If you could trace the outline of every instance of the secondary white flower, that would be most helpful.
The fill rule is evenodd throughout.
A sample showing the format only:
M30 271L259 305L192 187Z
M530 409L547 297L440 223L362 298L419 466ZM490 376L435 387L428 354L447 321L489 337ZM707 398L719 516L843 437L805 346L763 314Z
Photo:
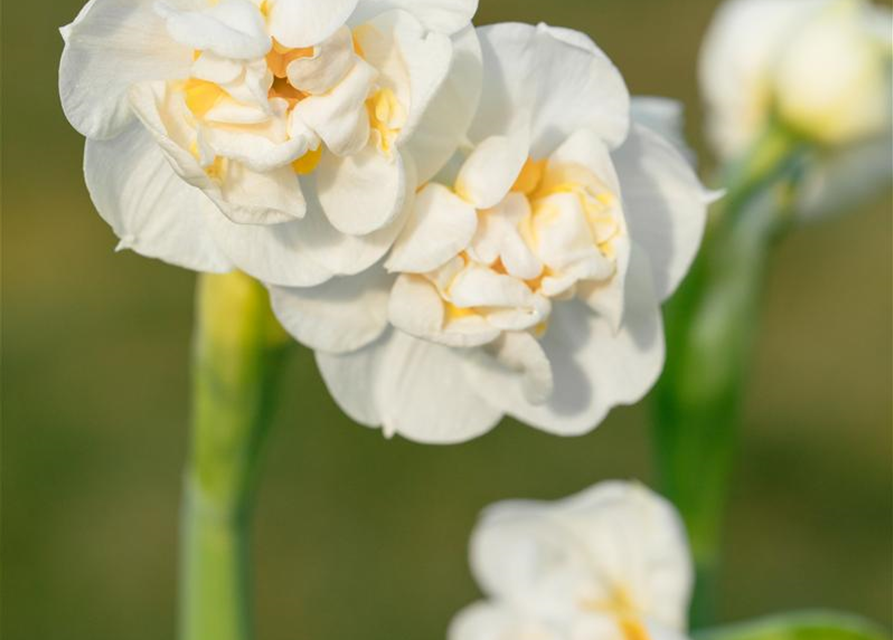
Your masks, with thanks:
M687 614L693 579L691 561L683 527L677 513L668 502L636 483L603 482L575 496L558 502L504 502L486 509L471 539L471 567L486 599L463 610L451 624L449 640L680 640L685 637Z
M830 211L845 205L849 198L864 193L867 187L889 181L891 173L890 139L893 60L893 13L864 0L731 0L721 7L705 39L700 60L700 81L707 108L707 125L710 141L725 160L742 155L774 119L817 146L805 183L801 208L808 213Z
M238 268L267 282L299 286L317 284L336 274L354 274L372 265L385 253L403 225L418 179L428 180L453 153L474 112L480 92L480 50L470 22L477 0L325 0L90 0L73 23L62 30L66 42L60 69L60 91L65 112L72 124L88 138L85 157L86 181L98 209L120 237L124 247L194 269L215 272Z
M672 293L692 262L702 234L706 207L705 192L682 154L652 129L630 121L630 99L619 72L589 38L574 31L505 23L478 30L484 53L484 93L466 143L443 172L419 189L411 218L383 265L354 278L338 279L311 290L273 288L273 306L285 328L317 351L317 364L337 402L356 420L417 441L443 443L467 440L490 430L505 413L555 434L579 434L594 428L614 405L638 401L651 386L662 368L664 349L659 303ZM648 104L649 116L674 113Z

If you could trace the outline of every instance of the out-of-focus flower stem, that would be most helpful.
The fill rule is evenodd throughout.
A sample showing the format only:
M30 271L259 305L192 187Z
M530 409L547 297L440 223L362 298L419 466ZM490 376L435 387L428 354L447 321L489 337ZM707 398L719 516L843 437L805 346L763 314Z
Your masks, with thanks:
M697 573L691 623L696 629L712 622L717 585L720 538L735 451L738 418L772 245L787 225L801 147L796 138L779 129L771 129L740 165L731 167L725 181L727 193L712 212L702 249L688 277L666 308L667 363L655 393L654 445L663 492L679 507L689 532Z
M250 601L249 531L260 452L271 420L276 384L288 340L271 313L267 291L258 283L242 273L199 276L193 358L193 407L191 444L182 506L179 640L249 640L252 636L252 615Z

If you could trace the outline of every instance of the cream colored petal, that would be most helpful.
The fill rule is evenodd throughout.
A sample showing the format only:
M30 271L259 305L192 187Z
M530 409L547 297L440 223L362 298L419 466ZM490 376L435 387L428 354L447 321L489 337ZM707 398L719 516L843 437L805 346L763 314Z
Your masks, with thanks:
M443 329L445 317L445 310L443 301L436 289L427 279L422 276L411 274L401 274L394 284L389 301L388 313L390 321L397 328L416 337L429 338L440 333Z
M100 214L121 240L118 249L129 249L146 256L198 271L223 273L234 267L215 242L208 225L212 216L223 216L202 192L183 181L174 171L150 135L138 122L133 122L119 136L107 141L88 140L85 151L85 179L92 199Z
M375 383L385 349L392 339L393 330L386 330L385 334L374 342L359 350L343 354L332 354L320 351L315 352L317 366L328 389L338 406L353 420L363 425L371 427L380 427L381 419L375 396Z
M441 185L430 183L417 194L409 221L395 243L390 256L385 264L387 270L417 273L424 273L435 270L465 249L475 232L477 224L477 213L473 207Z
M389 158L381 154L371 144L356 154L342 159L325 152L315 173L317 195L328 220L335 228L343 233L361 236L375 232L386 227L401 216L407 203L407 175L402 156L398 153Z
M192 50L172 40L168 34L164 20L156 14L151 0L94 0L85 6L75 21L62 30L65 43L59 70L59 89L63 109L69 121L84 136L96 139L107 139L121 132L133 118L127 96L130 86L139 82L187 78L192 62Z
M450 35L468 27L478 7L478 0L360 0L355 14L352 19L358 23L366 21L379 14L396 9L404 10L410 13L424 25L426 29Z
M455 350L415 338L396 330L388 330L381 338L361 350L343 355L316 353L316 360L327 386L340 407L354 419L369 426L382 426L386 437L400 435L414 441L429 444L447 444L465 441L486 433L499 421L501 414L493 409L468 385L462 372L461 355Z
M285 47L300 48L314 46L326 40L347 22L357 5L357 0L326 0L322 2L315 0L267 0L269 29L272 36Z
M455 190L458 195L479 209L486 209L496 206L508 193L520 173L529 155L529 138L525 126L519 126L504 136L492 136L485 139L475 147L462 166L455 184Z
M674 292L688 271L699 249L705 226L710 195L701 184L694 170L673 145L652 131L640 125L634 125L629 138L614 154L621 180L626 221L632 238L647 254L653 269L652 276L658 298L664 301Z
M295 108L295 116L299 118L323 140L328 148L336 155L347 156L357 153L365 146L369 138L369 120L365 103L376 77L376 70L361 60L358 60L346 77L329 92L322 95L309 96L298 103Z
M303 220L272 225L237 224L223 216L216 216L211 227L216 242L231 261L242 271L269 285L278 285L288 287L306 287L318 285L331 278L334 274L313 259L302 247Z
M297 177L288 167L268 172L256 172L236 161L224 161L216 168L217 177L213 178L200 163L201 153L196 157L191 149L198 134L190 125L188 112L181 94L170 92L164 83L151 83L131 88L130 97L133 110L153 136L179 175L189 183L203 190L227 217L238 223L257 224L271 224L297 219L305 214L304 200ZM198 138L197 149L201 152L202 140Z
M482 55L474 27L469 27L452 37L453 49L450 68L446 78L430 101L405 149L412 155L418 168L420 184L433 178L455 152L467 131L477 109L482 89Z
M544 264L556 271L560 271L572 264L599 253L578 196L572 193L559 193L539 200L536 204L532 226L535 240L535 253Z
M494 389L493 402L521 421L549 432L561 435L578 435L594 429L614 406L638 402L655 382L661 371L664 359L664 336L659 306L650 284L650 264L640 258L631 262L624 295L625 306L622 325L616 332L607 320L596 315L582 303L577 301L559 302L554 305L545 334L541 342L552 366L555 392L547 403L535 406L527 402L518 384L507 385L472 364L468 372L477 385Z
M684 526L678 513L670 502L637 483L610 481L600 483L576 495L548 505L549 516L586 543L587 553L598 573L601 590L608 597L618 585L622 586L649 626L661 626L669 630L685 630L693 580L692 562Z
M312 56L296 58L287 66L289 84L306 93L314 95L324 94L332 89L347 76L357 61L352 35L349 28L343 26L328 40L317 45Z
M267 32L262 15L255 4L247 0L223 0L199 10L183 10L178 4L159 0L155 5L156 11L165 18L169 35L179 43L198 51L208 50L222 57L245 60L263 57L271 48L272 42Z
M534 405L546 402L552 395L554 382L550 362L538 341L529 332L507 332L485 350L493 359L489 366L500 367L500 375L516 376L526 400Z
M449 289L449 293L452 303L461 308L482 307L532 307L534 303L534 294L526 284L512 277L498 273L488 268L475 265L470 265L455 277Z
M536 27L515 23L488 26L479 29L484 61L484 91L478 112L470 132L471 140L476 141L494 133L505 131L506 122L521 110L531 113L531 156L539 160L549 155L572 132L581 128L593 129L609 147L618 146L626 136L629 123L629 96L621 75L607 57L598 49L586 50L557 35L546 24Z
M346 353L362 348L378 338L386 329L388 321L387 309L390 286L393 280L381 267L368 269L360 275L334 278L316 287L299 288L270 287L271 302L274 313L285 329L301 343L315 350L331 353Z
M382 358L375 382L376 399L385 434L389 436L397 434L416 442L431 444L450 444L462 442L478 437L492 429L501 420L502 412L493 408L481 393L487 390L473 387L464 374L462 351L412 337L400 331L394 331Z

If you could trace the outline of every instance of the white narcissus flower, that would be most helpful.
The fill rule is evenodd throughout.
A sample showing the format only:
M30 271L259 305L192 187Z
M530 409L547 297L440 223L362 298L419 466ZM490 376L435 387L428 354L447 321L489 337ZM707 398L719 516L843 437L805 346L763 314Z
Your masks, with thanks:
M421 442L449 443L467 440L489 431L505 414L558 435L581 434L595 427L614 405L637 402L658 379L665 351L659 304L675 290L695 255L704 227L707 196L682 153L653 129L631 121L630 99L620 73L584 34L543 25L503 24L478 29L484 55L484 93L464 145L443 171L419 189L411 217L383 265L354 278L340 278L314 289L273 288L273 308L287 330L317 351L317 362L335 400L356 421ZM670 128L677 112L652 101L643 106L651 121Z
M121 247L197 270L220 273L237 268L269 283L297 286L315 285L337 274L355 274L376 262L388 249L404 223L418 180L428 180L453 153L477 106L480 90L480 48L470 23L478 0L197 0L90 0L73 23L62 30L65 46L60 69L60 93L67 118L86 138L85 171L88 187L99 212L121 238Z
M504 502L486 509L472 537L470 554L472 570L486 598L459 613L451 624L448 640L682 640L686 635L686 623L693 578L692 564L683 526L670 503L638 484L614 481L601 483L577 495L558 502Z
M889 8L877 6L866 0L731 0L720 8L707 34L700 57L700 83L707 110L707 132L713 146L723 159L734 159L744 154L774 120L815 145L816 149L805 176L799 209L806 214L819 214L841 208L873 186L879 186L890 180L893 83L893 16Z

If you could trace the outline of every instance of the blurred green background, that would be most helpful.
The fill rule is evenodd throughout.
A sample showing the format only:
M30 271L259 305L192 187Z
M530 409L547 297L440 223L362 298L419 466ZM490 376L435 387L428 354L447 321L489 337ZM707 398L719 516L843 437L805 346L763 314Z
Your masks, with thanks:
M74 18L82 0L3 3L3 259L2 636L6 639L156 640L173 637L178 503L188 415L187 372L194 275L129 253L114 254L115 238L91 207L80 172L83 140L66 124L58 103L55 74L62 43L56 28ZM418 446L349 423L329 398L306 350L296 348L285 381L282 405L268 451L255 533L259 639L381 640L442 638L451 615L477 596L466 562L466 542L478 511L492 501L512 497L557 498L610 477L651 479L645 408L619 409L595 432L581 439L558 439L515 424L505 424L486 438L450 449ZM848 215L798 232L780 247L769 287L763 334L757 347L728 529L721 609L725 620L799 607L836 606L891 624L891 334L891 237L890 195ZM716 3L712 0L483 0L477 23L542 20L586 30L620 66L633 93L672 96L686 102L692 139L699 142L695 63L699 42Z

